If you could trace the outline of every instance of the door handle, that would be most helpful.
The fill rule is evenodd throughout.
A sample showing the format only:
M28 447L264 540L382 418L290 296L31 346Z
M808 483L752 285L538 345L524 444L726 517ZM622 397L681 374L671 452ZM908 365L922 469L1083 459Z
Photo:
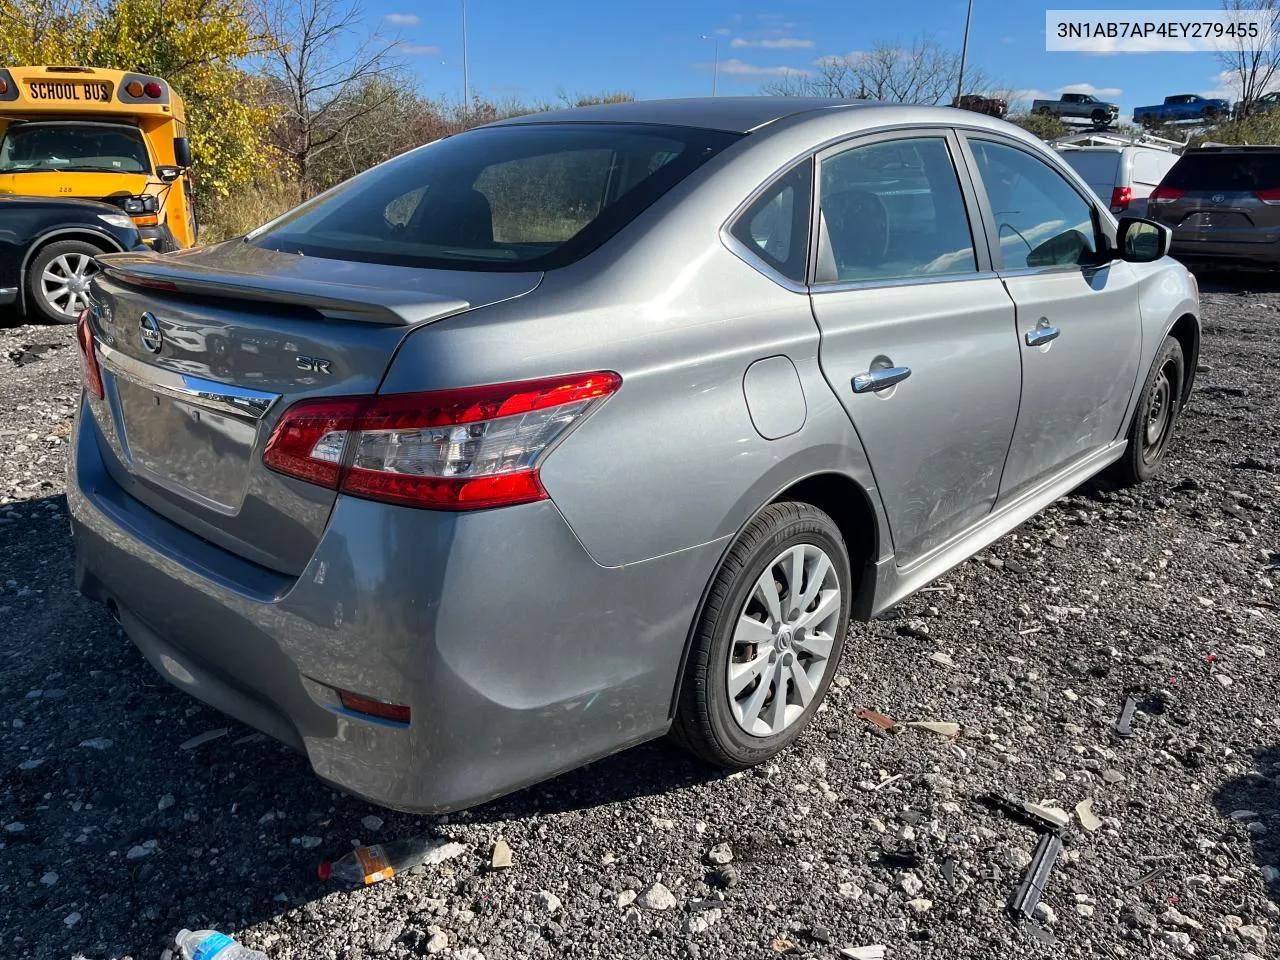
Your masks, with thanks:
M911 374L910 368L904 367L884 367L855 376L852 381L852 386L855 393L875 392L889 388L907 379Z
M1058 328L1050 326L1046 323L1026 332L1025 339L1027 346L1037 346L1046 344L1058 338L1061 332Z

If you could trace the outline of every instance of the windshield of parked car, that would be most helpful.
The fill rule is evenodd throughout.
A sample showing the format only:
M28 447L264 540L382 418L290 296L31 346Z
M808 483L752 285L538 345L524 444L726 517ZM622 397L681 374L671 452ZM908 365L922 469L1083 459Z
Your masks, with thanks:
M151 172L151 164L141 132L135 127L125 124L62 122L24 122L11 124L0 141L0 173L47 172L93 172L147 174Z
M1256 153L1242 153L1233 154L1193 153L1184 154L1164 179L1162 185L1186 191L1211 190L1229 192L1233 191L1250 192L1259 190L1280 188L1280 152Z
M532 123L479 129L451 137L403 155L345 183L248 238L250 242L269 249L325 258L414 266L498 271L540 269L566 265L599 246L675 185L733 141L737 135L699 129L631 124L575 123Z

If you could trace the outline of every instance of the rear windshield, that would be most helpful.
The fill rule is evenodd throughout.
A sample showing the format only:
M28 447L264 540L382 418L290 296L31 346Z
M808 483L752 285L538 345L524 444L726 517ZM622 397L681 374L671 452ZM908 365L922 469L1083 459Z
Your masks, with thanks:
M11 124L0 142L0 173L47 172L106 172L138 174L151 172L151 165L141 133L136 127L122 124L63 122L28 122Z
M1119 152L1098 152L1064 151L1062 157L1091 185L1103 184L1114 185L1119 159Z
M1280 153L1254 154L1188 154L1179 159L1163 181L1163 185L1187 191L1211 190L1229 192L1234 191L1251 192L1263 189L1280 188Z
M296 209L264 232L250 235L249 241L263 248L325 258L398 265L495 271L543 269L566 265L596 248L703 163L738 138L733 134L698 129L626 124L523 124L474 130L426 146L385 163Z

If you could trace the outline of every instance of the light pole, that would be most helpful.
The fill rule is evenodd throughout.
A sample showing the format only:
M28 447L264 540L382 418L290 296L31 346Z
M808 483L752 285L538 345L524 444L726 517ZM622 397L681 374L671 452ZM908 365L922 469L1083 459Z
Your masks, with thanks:
M973 0L968 0L968 4L959 70L958 84L957 89L957 104L963 95L963 85L964 75L967 53L967 46L972 12Z
M461 0L462 35L463 55L464 104L464 110L469 113L471 107L469 89L469 80L467 40L466 11L466 4L465 0Z
M717 94L718 70L718 53L719 35L702 35L702 39L707 40L712 40L714 44L714 59L713 72L712 95L714 98Z

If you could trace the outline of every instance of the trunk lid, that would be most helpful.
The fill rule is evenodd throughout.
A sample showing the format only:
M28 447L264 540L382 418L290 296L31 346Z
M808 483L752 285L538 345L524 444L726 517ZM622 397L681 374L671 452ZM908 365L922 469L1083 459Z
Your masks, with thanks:
M93 322L107 397L91 406L105 443L103 454L110 475L135 498L186 529L253 562L287 574L301 573L322 533L336 496L334 491L277 474L265 467L261 458L272 429L285 409L301 398L375 393L402 338L419 326L532 291L542 274L445 271L306 258L234 242L170 255L122 254L107 256L94 283L95 312Z

